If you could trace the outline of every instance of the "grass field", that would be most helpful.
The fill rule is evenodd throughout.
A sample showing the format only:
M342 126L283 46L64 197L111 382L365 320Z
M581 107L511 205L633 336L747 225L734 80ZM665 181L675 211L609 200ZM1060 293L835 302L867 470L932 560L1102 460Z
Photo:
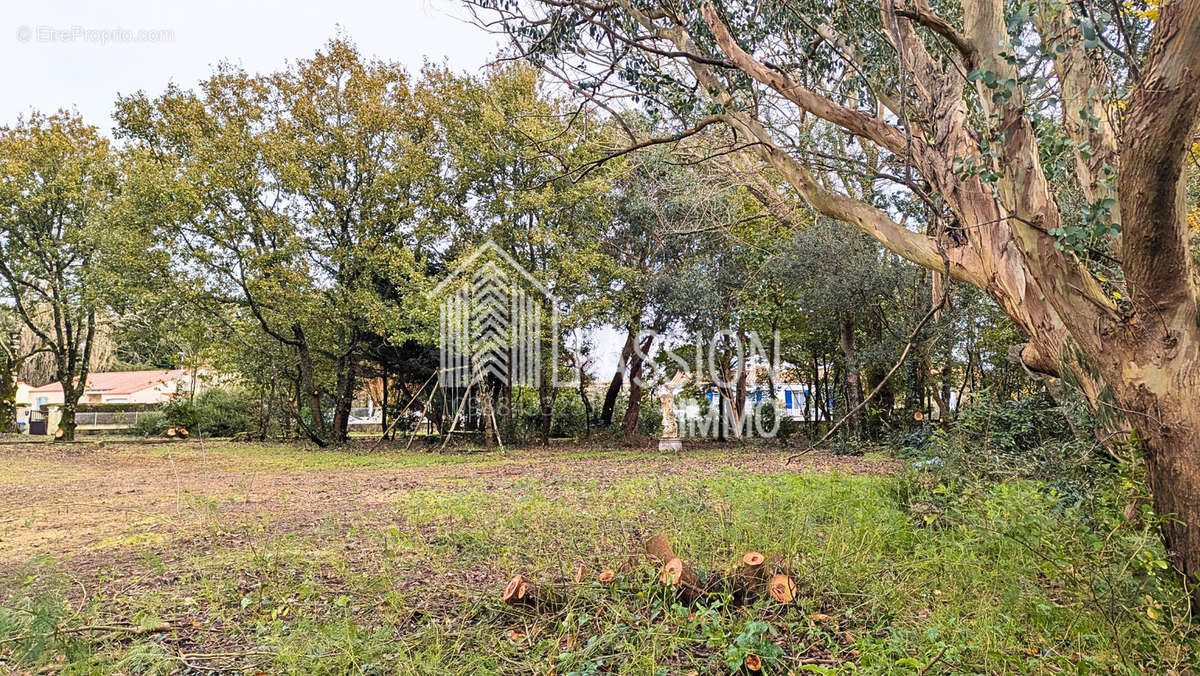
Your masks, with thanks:
M0 664L16 672L125 673L291 672L296 673L730 673L751 653L763 658L766 672L961 673L965 672L1104 673L1194 669L1198 640L1151 528L1101 522L1094 505L1069 505L1049 485L1011 480L968 497L942 495L891 459L811 455L789 467L777 450L698 448L677 457L644 451L564 445L498 454L353 449L326 452L293 445L192 443L0 447ZM721 594L687 606L655 582L655 570L640 558L612 584L569 582L575 565L615 567L657 531L667 531L680 555L713 574L734 564L749 549L785 554L801 590L798 603L786 607L766 599L740 607ZM518 572L561 590L563 603L545 612L509 608L497 602L505 581Z

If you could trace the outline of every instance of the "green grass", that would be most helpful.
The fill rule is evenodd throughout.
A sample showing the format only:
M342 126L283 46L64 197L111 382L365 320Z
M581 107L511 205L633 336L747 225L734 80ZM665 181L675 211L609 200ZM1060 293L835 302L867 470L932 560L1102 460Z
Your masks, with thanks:
M197 536L154 548L129 547L130 557L102 566L97 578L86 582L43 559L7 578L0 616L0 658L22 669L50 665L66 673L165 672L196 667L311 673L690 673L726 673L750 651L767 659L767 672L965 673L1048 672L1101 673L1196 669L1197 640L1177 583L1161 566L1161 551L1150 528L1123 523L1095 506L1070 505L1042 483L1013 480L968 496L946 495L904 477L746 473L734 470L697 474L533 478L486 475L444 480L402 493L390 511L313 514L310 523L284 528L265 515L231 526L214 517ZM785 607L766 600L737 608L720 594L689 607L655 582L655 571L641 559L612 585L568 583L577 562L593 570L618 567L645 537L667 530L678 553L707 575L720 574L750 549L786 555L801 592L799 604ZM324 471L470 462L484 468L511 461L498 456L370 455L340 451L298 453L294 447L256 446L221 452L246 463ZM559 590L563 602L548 612L512 609L496 602L505 580L517 572ZM91 625L153 626L166 620L173 629L144 635L128 630L61 632ZM612 455L636 464L639 453ZM77 593L81 583L89 588L82 606Z

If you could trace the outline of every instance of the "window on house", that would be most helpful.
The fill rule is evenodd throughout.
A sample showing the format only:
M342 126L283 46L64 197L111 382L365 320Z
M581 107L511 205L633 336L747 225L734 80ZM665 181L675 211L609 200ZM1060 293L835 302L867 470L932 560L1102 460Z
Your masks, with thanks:
M39 396L36 400L36 407L41 408L45 406L48 401L48 397L44 396Z
M790 390L785 390L785 408L789 409L793 408L793 392Z

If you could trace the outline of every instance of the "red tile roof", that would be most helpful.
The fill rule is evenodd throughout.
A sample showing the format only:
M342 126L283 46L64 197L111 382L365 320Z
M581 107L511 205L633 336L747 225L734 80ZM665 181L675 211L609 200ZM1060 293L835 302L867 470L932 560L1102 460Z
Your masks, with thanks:
M103 392L107 394L130 394L144 390L159 384L176 380L186 375L186 369L180 369L136 371L123 371L92 373L87 376L86 392ZM61 392L61 383L53 382L30 390L30 393Z

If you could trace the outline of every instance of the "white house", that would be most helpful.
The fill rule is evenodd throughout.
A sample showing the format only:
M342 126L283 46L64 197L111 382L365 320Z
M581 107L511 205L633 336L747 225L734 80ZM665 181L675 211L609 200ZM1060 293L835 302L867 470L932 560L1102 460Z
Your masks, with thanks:
M190 387L192 374L186 369L171 369L169 370L95 372L88 375L84 393L80 400L81 403L105 403L109 404L130 403L161 403ZM54 382L49 384L29 389L27 402L35 409L51 404L64 404L64 394L60 383Z

